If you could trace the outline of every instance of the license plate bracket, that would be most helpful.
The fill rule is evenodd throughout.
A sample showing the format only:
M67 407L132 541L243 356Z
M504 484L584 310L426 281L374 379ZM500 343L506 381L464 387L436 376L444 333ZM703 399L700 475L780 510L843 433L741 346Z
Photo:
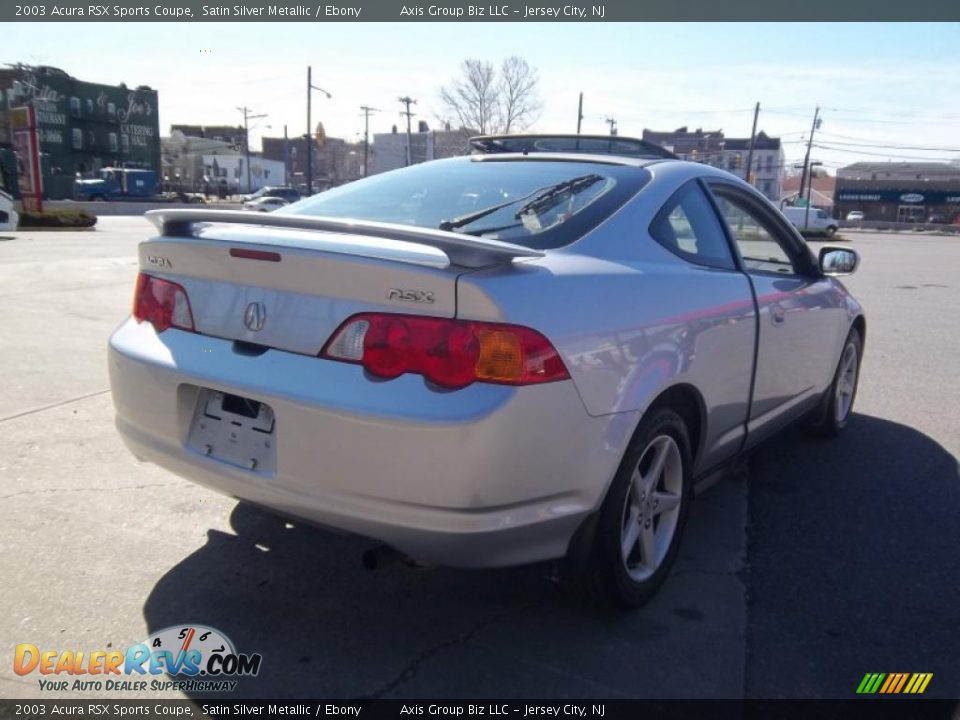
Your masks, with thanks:
M202 387L199 393L186 443L189 449L216 460L263 475L274 475L276 467L276 422L273 410L268 404L245 397Z

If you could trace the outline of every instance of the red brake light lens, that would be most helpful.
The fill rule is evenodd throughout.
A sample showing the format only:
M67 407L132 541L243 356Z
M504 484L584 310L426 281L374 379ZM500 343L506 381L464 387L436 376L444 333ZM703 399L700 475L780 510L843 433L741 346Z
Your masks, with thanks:
M141 272L137 280L134 302L133 317L139 322L149 321L158 333L173 327L195 332L195 328L190 305L186 290L179 284L161 279Z
M365 313L349 317L334 334L321 353L324 358L360 364L372 375L388 379L407 373L421 374L436 385L451 388L464 387L476 381L501 384L526 385L567 379L569 375L557 351L543 335L529 328L512 325L395 314L377 314Z

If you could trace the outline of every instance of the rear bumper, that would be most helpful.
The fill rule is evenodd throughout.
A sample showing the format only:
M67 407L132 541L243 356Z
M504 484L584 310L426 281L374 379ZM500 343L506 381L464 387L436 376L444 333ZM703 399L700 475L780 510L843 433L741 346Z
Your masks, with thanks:
M571 381L519 388L477 384L455 392L433 390L419 376L404 376L388 382L371 381L358 366L273 350L255 357L235 352L232 342L170 329L159 337L150 325L129 320L114 333L109 347L109 366L118 429L129 448L138 456L223 493L307 521L380 540L421 561L463 567L487 567L520 564L564 556L575 529L600 503L636 419L625 415L590 418ZM265 402L273 408L276 419L276 468L267 473L244 469L208 457L187 447L186 440L200 388L211 388Z

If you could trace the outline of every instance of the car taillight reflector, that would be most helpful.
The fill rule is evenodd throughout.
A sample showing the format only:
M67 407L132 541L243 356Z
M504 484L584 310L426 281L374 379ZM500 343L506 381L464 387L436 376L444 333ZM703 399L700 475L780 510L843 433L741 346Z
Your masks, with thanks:
M567 379L569 375L557 351L543 335L529 328L513 325L394 314L365 313L353 316L343 323L321 352L321 357L359 364L375 376L388 379L407 373L420 374L439 386L460 389L476 381L516 385L534 384Z
M150 322L159 334L172 326L191 331L195 331L191 308L186 291L181 285L140 272L138 276L134 300L133 317L139 322Z

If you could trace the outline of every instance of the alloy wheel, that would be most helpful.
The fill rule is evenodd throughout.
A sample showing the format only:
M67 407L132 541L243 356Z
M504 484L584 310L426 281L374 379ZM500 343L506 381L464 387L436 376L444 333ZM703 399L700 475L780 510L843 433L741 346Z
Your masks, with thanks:
M853 399L856 388L858 368L858 352L855 344L849 343L845 348L841 359L836 388L835 418L838 423L844 422L849 414L853 403Z
M683 486L683 460L677 443L669 434L656 437L645 447L632 474L623 507L621 530L621 558L629 577L638 582L646 580L660 567L671 545L678 524Z

